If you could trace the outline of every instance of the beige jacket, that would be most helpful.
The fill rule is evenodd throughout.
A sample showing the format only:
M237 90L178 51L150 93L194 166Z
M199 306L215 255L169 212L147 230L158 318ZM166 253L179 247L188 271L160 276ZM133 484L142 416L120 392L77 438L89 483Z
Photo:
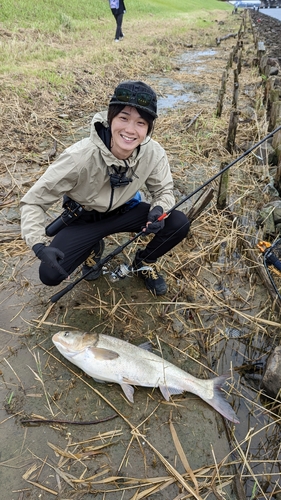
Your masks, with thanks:
M88 211L95 209L100 212L107 212L112 194L109 173L113 173L112 165L126 169L124 160L118 160L107 148L97 133L95 125L98 121L107 128L106 111L95 115L92 121L90 137L83 139L66 149L23 197L20 204L22 237L30 248L37 243L45 243L49 241L45 234L45 212L65 194L83 206ZM126 176L134 179L126 186L115 188L112 203L110 210L116 209L131 199L145 184L152 197L151 206L161 205L165 212L175 204L173 193L173 182L167 157L163 148L154 140L147 138L139 149L139 153L136 149L131 157L126 161L129 166Z

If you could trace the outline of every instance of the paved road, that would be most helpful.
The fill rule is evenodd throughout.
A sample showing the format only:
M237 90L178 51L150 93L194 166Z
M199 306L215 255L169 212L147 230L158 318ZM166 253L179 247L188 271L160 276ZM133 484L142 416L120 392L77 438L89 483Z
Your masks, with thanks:
M267 9L259 9L259 13L260 12L264 14L279 20L281 21L281 9L279 8L269 8Z

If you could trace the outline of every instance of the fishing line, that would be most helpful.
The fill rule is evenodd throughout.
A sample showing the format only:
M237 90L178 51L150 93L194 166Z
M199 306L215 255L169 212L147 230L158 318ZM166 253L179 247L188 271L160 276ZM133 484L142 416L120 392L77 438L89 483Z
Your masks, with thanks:
M277 132L281 129L281 125L275 129L262 139L247 150L241 155L230 163L201 185L192 192L177 203L170 209L162 214L157 220L160 221L167 217L170 213L176 209L200 191L202 190L234 165L247 156L255 149L270 138ZM189 223L189 220L180 228L173 234L175 234ZM164 244L162 243L156 248L158 249ZM172 237L170 236L166 241L167 241Z
M281 125L266 136L247 150L241 155L230 163L201 185L193 191L193 192L186 196L172 207L161 215L156 221L160 221L166 218L169 214L211 183L234 165L251 153L255 149L270 138L277 132L281 129ZM64 295L69 291L81 281L87 277L92 271L100 269L109 261L115 256L122 252L128 245L132 243L145 234L142 230L132 238L123 244L118 247L112 252L102 259L86 273L79 278L74 282L70 284L62 290L50 298L51 302L56 302ZM187 221L185 224L174 233L175 234L184 227L191 222ZM160 248L164 243L162 243L156 248ZM171 238L172 236L168 237Z

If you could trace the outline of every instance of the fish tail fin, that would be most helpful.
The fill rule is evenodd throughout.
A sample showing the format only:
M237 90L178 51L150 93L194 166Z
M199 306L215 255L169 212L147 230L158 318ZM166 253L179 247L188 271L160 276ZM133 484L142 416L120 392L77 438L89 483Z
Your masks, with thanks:
M210 380L213 386L213 396L210 400L200 394L200 397L222 415L227 419L234 423L240 423L233 409L230 404L226 401L225 397L221 389L225 382L228 377L229 379L229 374L225 374Z

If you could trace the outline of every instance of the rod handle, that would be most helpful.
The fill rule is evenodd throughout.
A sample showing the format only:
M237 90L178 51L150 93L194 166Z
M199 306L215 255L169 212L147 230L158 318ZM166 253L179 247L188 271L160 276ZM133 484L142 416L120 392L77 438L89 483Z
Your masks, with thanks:
M52 296L51 296L50 300L52 303L56 303L59 299L71 290L76 283L71 283L66 287Z
M163 214L158 217L157 221L161 221L166 218L168 214L165 212Z

